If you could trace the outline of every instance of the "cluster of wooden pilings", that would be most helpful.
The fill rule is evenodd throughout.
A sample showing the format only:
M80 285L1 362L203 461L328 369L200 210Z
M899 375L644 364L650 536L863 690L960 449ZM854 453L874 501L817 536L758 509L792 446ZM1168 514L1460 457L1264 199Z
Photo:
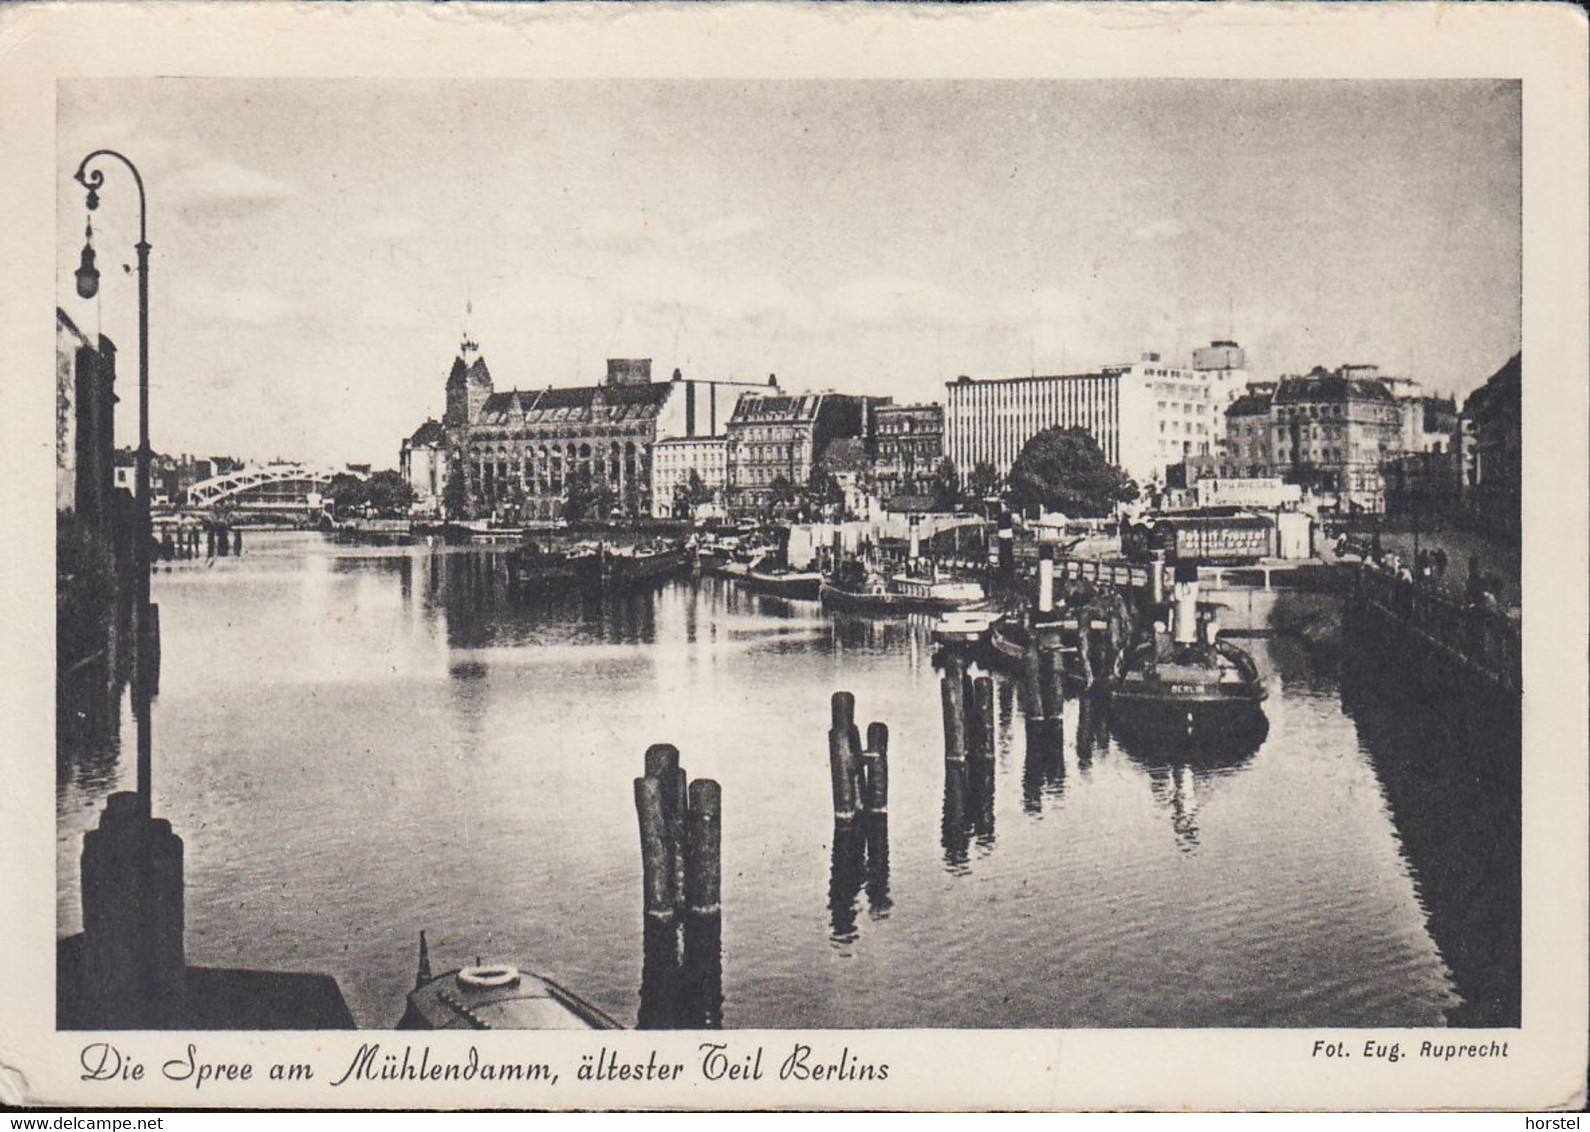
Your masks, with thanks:
M644 900L643 970L637 1027L641 1029L722 1028L721 905L721 787L711 778L689 782L676 747L658 743L645 751L644 776L633 781L641 844Z
M833 937L844 941L856 936L857 898L865 884L870 912L875 916L885 915L889 907L888 770L889 730L887 724L875 721L868 725L865 746L855 718L855 697L851 692L841 691L832 694L829 749L834 815L834 827L829 900Z
M990 675L972 675L967 648L948 644L942 652L941 700L943 711L945 778L942 823L942 844L950 864L964 862L972 837L987 843L993 838L996 735L995 683Z

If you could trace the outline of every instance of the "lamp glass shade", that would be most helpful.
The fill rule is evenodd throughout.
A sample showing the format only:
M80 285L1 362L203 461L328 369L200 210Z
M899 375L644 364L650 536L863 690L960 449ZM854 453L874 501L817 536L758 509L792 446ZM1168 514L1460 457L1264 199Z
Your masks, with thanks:
M91 299L97 294L99 275L94 263L95 255L91 245L85 244L83 250L79 269L75 272L78 295L85 299Z

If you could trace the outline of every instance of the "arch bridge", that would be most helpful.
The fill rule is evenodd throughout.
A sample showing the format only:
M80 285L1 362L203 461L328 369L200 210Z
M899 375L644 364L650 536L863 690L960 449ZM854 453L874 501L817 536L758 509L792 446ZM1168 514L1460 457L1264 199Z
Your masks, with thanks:
M226 508L241 512L302 513L309 514L320 511L320 502L335 476L346 473L360 479L368 478L362 473L345 469L339 470L296 464L279 464L262 467L246 467L196 483L188 490L188 507L196 509L214 510Z

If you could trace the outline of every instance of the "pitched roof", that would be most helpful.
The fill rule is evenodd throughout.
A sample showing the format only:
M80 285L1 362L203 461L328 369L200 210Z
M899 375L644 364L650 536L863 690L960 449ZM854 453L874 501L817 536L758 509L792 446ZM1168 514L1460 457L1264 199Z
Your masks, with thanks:
M668 381L644 384L562 387L528 391L514 390L493 393L484 402L478 423L490 424L519 423L534 424L555 421L583 422L600 416L608 420L641 420L655 417L669 396L672 386Z
M730 423L777 421L802 421L815 419L822 403L823 394L804 394L764 396L746 394L740 397L731 418Z
M438 447L444 443L444 431L441 423L433 419L429 419L411 435L410 441L411 447L419 447L423 446Z
M1238 397L1226 410L1227 417L1238 417L1267 415L1270 409L1271 399L1269 395L1258 393L1247 393Z
M1282 378L1273 400L1278 404L1317 402L1382 401L1389 402L1395 400L1389 390L1379 380L1349 379L1336 374L1316 371L1308 375Z

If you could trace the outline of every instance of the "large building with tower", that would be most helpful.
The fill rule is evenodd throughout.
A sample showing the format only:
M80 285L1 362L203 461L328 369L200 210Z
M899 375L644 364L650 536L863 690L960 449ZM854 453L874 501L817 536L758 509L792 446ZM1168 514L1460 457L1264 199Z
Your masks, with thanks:
M424 424L404 444L401 459L404 474L419 497L437 499L455 517L496 517L509 520L553 519L561 516L572 484L581 482L609 491L615 513L632 516L653 514L653 449L660 439L723 437L740 396L749 391L765 392L769 386L746 381L685 379L677 368L669 381L652 381L651 359L609 359L604 381L592 385L499 390L477 344L466 335L445 382L445 411L437 429Z
M1218 341L1195 351L1191 368L1167 365L1157 353L1144 353L1136 363L1108 366L1086 373L986 379L963 376L948 384L944 418L945 454L964 473L985 462L1006 476L1026 442L1044 429L1079 427L1091 433L1109 461L1121 467L1141 484L1164 483L1166 468L1193 457L1217 455L1224 451L1226 410L1247 385L1246 359L1242 348L1234 341Z

